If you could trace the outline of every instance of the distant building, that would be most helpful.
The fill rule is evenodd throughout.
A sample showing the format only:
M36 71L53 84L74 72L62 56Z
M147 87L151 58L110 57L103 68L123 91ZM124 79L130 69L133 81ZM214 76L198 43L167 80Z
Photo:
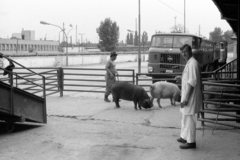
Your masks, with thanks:
M13 33L12 36L12 38L16 38L21 39L22 38L22 34L20 33Z
M0 39L0 52L4 54L21 53L39 53L37 54L46 53L59 53L59 43L58 41L42 40L35 40L35 31L27 30L22 29L21 33L13 33L11 38L9 39Z
M13 39L0 39L0 52L4 54L19 53L32 53L30 52L37 53L55 53L59 52L58 50L59 46L59 42L57 41L50 41L28 40L24 40L16 38L11 38Z
M20 39L25 40L35 40L35 31L27 30L22 30L21 34L22 38Z

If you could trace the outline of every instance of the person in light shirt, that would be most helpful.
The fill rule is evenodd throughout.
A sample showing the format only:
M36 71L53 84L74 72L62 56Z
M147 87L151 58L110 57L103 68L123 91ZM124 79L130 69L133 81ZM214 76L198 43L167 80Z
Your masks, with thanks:
M110 58L107 62L105 67L106 71L105 79L106 81L106 91L104 97L104 101L106 102L110 102L110 99L109 101L108 97L111 93L111 89L112 85L116 82L116 77L118 74L116 67L116 65L114 61L115 61L117 57L117 53L115 52L111 52L110 57Z
M202 96L202 86L201 73L199 65L195 58L192 55L192 49L190 45L186 44L180 48L183 57L186 61L186 64L184 70L181 77L178 76L174 78L179 81L181 79L182 84L181 97L181 106L180 111L182 114L181 130L180 137L177 141L183 143L180 147L182 149L196 148L196 128L197 120L196 113L197 113L201 110L203 101Z

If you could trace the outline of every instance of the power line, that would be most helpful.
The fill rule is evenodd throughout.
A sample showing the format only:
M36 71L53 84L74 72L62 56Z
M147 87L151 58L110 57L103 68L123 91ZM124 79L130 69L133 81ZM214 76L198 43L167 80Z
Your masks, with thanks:
M160 2L173 10L180 13L180 14L185 15L183 13L175 9L170 6L159 0L158 1Z

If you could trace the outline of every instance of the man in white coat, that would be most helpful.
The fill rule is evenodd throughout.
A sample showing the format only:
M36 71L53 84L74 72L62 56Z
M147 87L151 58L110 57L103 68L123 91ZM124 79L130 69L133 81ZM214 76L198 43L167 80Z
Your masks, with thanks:
M187 61L183 72L182 77L178 77L174 78L177 79L181 78L182 84L181 97L181 106L180 111L182 114L181 131L180 138L176 140L184 144L179 146L182 149L196 148L196 128L197 120L196 113L197 113L201 110L202 106L202 88L201 73L199 65L195 58L192 55L192 49L190 45L186 44L180 48L183 58Z

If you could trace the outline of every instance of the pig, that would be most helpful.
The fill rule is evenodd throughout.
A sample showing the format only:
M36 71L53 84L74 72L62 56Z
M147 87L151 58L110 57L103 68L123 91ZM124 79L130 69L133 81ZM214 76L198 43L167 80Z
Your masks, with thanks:
M111 89L113 98L113 100L115 103L117 108L120 108L119 101L119 99L127 100L129 101L133 101L134 103L134 107L136 111L137 109L137 105L138 103L138 108L141 109L141 107L145 108L145 109L153 107L151 105L150 98L146 91L140 86L136 85L126 82L116 82L112 87Z
M154 98L157 98L157 102L159 107L162 108L161 104L160 103L160 99L163 99L170 98L171 104L174 105L175 105L175 101L180 101L180 96L181 92L179 88L176 84L170 83L171 82L159 81L161 82L156 82L150 86L151 102L152 106Z

